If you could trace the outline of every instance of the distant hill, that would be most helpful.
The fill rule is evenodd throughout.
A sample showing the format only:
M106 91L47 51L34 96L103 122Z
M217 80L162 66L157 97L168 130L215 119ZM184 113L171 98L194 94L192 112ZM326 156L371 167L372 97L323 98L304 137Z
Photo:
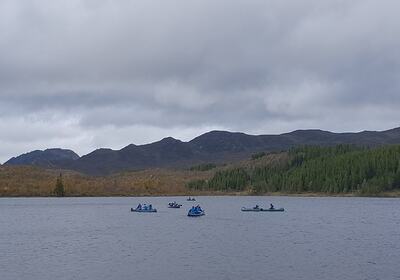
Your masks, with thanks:
M329 146L339 144L350 144L372 146L391 144L400 144L400 127L385 131L365 131L357 133L336 133L319 130L300 130L278 135L261 135L255 136L242 133L222 131L212 131L199 136L188 142L185 142L169 137L153 143L144 145L129 145L120 150L99 149L79 158L76 154L69 150L54 149L43 151L35 151L12 159L4 164L9 165L36 165L53 168L60 168L73 170L92 175L104 175L127 170L141 170L151 168L186 168L195 164L206 163L224 163L248 158L254 153L286 150L292 147L303 145L312 145Z
M43 151L41 150L37 150L12 158L5 163L5 165L33 165L48 168L52 168L57 167L61 165L65 162L70 162L79 159L79 156L74 152L70 150L62 149L47 149Z

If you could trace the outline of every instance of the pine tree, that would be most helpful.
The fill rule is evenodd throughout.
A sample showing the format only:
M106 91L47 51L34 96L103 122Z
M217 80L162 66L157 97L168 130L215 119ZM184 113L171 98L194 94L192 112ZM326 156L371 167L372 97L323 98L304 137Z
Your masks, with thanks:
M65 190L62 177L62 176L61 172L58 178L57 178L55 187L54 191L55 195L59 197L63 197L65 194Z

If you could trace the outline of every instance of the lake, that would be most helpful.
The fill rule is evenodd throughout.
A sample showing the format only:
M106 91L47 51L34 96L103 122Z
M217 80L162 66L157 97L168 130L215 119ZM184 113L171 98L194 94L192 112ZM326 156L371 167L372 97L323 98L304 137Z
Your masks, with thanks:
M206 210L206 216L195 218L187 217L187 210L195 203L186 201L186 197L96 198L0 198L0 280L30 279L51 280L58 279L201 279L400 279L400 199L370 198L252 197L227 197L197 197L197 202ZM240 212L241 207L258 205L267 207L270 203L285 208L286 212ZM158 209L158 213L130 213L130 207L135 207L139 202L150 203ZM167 203L175 200L183 204L182 209L168 209Z

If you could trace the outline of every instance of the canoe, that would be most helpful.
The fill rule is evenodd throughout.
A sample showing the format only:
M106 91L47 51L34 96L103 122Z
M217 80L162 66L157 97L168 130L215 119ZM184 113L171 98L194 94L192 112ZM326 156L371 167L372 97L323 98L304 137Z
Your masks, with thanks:
M189 217L197 217L205 215L205 212L204 211L196 212L189 211L188 214Z
M147 213L153 213L157 212L157 210L153 208L154 209L137 209L131 208L131 212Z
M261 211L266 212L283 212L284 210L284 208L276 208L272 209L268 208L269 209L261 209Z
M284 208L276 208L272 209L268 208L267 209L261 208L249 208L243 207L242 206L241 211L248 212L283 212L284 210Z
M250 212L260 212L262 208L249 208L243 207L242 206L241 211Z
M174 205L169 205L168 208L181 208L182 205L181 204L178 204Z
M194 198L192 199L188 198L187 201L196 201L196 199Z

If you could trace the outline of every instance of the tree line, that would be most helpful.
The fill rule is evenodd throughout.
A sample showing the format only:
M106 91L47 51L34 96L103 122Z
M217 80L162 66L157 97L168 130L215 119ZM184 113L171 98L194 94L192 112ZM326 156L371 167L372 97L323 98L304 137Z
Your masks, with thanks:
M216 164L212 163L204 163L202 164L197 165L190 167L190 169L188 170L193 171L208 171L213 169L217 167Z
M400 187L400 146L396 145L373 148L348 145L339 145L334 147L305 146L292 149L288 151L288 160L278 164L261 166L239 167L217 171L210 180L196 180L188 183L187 187L191 189L204 190L215 190L236 191L249 190L255 193L276 192L296 193L303 192L346 193L357 192L361 194L377 194L384 191L389 191Z

